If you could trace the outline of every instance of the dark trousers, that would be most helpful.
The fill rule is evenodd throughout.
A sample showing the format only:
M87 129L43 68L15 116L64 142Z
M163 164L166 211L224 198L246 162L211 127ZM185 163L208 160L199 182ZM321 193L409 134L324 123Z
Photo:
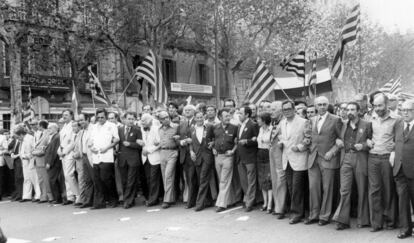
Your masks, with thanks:
M94 185L93 178L94 180L93 168L86 154L84 154L82 158L83 167L84 167L82 171L84 180L82 184L81 183L79 184L80 188L80 196L84 205L92 205L93 203L94 189Z
M286 177L288 189L290 197L290 219L301 219L304 215L304 197L306 188L305 187L305 182L307 174L307 171L296 171L292 169L289 162L286 169Z
M414 179L410 179L406 177L401 168L400 170L394 179L396 183L396 188L398 195L399 222L401 227L401 232L412 234L412 230L413 226L412 227L411 208L411 203L414 202Z
M94 189L94 201L93 206L96 207L104 206L107 201L112 204L116 204L118 201L118 197L115 182L115 176L114 163L107 163L101 162L101 163L93 165L95 186Z
M366 226L370 224L369 214L368 199L368 180L366 172L364 172L357 170L357 163L359 163L356 159L356 153L346 153L340 171L340 195L341 195L339 204L334 215L333 220L337 222L349 225L350 224L351 208L351 198L354 179L356 182L356 192L358 201L357 205L357 224L361 225Z
M212 199L210 191L210 182L212 175L213 177L214 165L214 159L213 157L209 160L203 160L201 164L197 166L196 167L197 176L199 180L198 195L197 193L196 207L206 207L211 205L212 203Z
M187 154L183 166L184 173L186 177L186 186L188 186L188 193L187 206L192 207L196 204L198 189L198 182L195 164L194 163L191 159L190 154Z
M134 200L137 194L137 184L138 166L131 166L127 164L126 162L124 166L119 166L119 171L120 173L123 192L124 204L130 206L135 204Z
M244 202L246 206L247 207L253 207L255 203L256 189L257 176L256 169L256 164L253 163L249 164L239 163L238 166L238 170L240 178L240 182L244 195L243 203Z
M14 177L15 195L15 199L20 199L22 198L23 190L23 180L24 182L23 172L22 163L20 159L15 159L13 163L14 173Z
M156 204L160 201L158 199L161 194L161 181L162 183L161 174L161 168L159 164L155 165L151 165L149 161L147 160L144 164L145 175L148 194L147 199L147 203L151 205L152 204Z
M56 161L54 165L47 171L48 173L49 179L52 195L55 201L58 202L66 201L67 199L66 193L65 180L63 172L61 160L57 161Z
M6 165L2 166L0 166L0 200L2 199L3 195L3 188L5 185L5 171Z
M396 216L396 195L391 166L389 162L389 155L378 155L370 154L368 161L368 181L369 203L371 222L372 227L383 227L384 220L387 226L396 226L395 222Z

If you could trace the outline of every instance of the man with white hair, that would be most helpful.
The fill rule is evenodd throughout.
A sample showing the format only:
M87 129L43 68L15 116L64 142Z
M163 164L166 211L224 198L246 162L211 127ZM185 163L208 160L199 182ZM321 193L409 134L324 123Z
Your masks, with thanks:
M159 128L153 124L153 117L149 114L143 114L141 118L141 125L142 139L138 139L136 142L142 147L142 152L141 157L144 168L145 174L146 183L148 190L148 194L144 196L146 196L146 206L148 207L153 206L159 204L158 199L161 188L161 184L160 183L161 179L160 154L160 145Z
M191 158L190 151L189 147L191 143L191 134L190 129L195 123L194 114L196 109L193 105L189 104L183 108L184 118L180 122L178 130L179 134L179 164L182 169L180 174L184 175L185 188L183 198L187 203L186 208L188 209L194 207L196 202L198 189L198 182L196 174L196 168L194 163Z
M390 111L391 115L395 116L396 117L400 117L399 113L398 112L398 102L399 104L397 96L393 94L388 94L389 103L388 107Z
M310 199L309 202L310 209L309 218L305 220L305 224L309 224L316 223L319 219L319 225L323 226L329 223L329 219L332 212L334 189L334 181L336 169L339 169L339 161L337 155L338 150L336 144L337 140L340 140L342 126L343 124L340 118L327 112L329 101L326 97L322 96L316 98L315 103L318 113L318 115L309 120L313 126L309 127L312 131L307 131L311 136L310 154L308 160L309 186Z

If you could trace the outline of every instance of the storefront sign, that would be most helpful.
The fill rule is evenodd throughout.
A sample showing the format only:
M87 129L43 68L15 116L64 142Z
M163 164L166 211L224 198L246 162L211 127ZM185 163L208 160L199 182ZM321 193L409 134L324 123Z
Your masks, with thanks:
M43 88L64 89L68 90L71 83L71 78L63 77L47 76L37 75L27 74L23 74L22 77L22 85L25 85L38 88Z
M171 91L175 92L194 93L209 94L213 94L213 86L205 85L190 84L184 83L171 83Z

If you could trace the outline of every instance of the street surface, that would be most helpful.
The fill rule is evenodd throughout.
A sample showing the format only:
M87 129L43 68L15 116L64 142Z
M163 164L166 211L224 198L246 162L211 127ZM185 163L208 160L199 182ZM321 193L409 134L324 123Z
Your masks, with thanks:
M278 220L273 216L257 210L247 214L240 207L217 214L212 207L198 213L184 207L181 203L165 210L158 207L147 208L140 203L136 206L127 210L122 208L95 210L85 209L78 209L72 206L51 205L28 202L23 203L6 201L0 201L0 225L6 235L9 239L8 243L41 242L54 242L58 243L69 242L99 243L138 242L204 242L208 243L235 242L239 243L246 242L316 242L320 243L327 242L375 242L379 243L404 241L396 238L399 230L385 230L375 233L369 232L369 228L357 229L354 220L352 224L352 228L344 231L336 231L333 223L323 227L316 225L305 225L301 223L289 226L288 219ZM405 241L412 241L412 238Z

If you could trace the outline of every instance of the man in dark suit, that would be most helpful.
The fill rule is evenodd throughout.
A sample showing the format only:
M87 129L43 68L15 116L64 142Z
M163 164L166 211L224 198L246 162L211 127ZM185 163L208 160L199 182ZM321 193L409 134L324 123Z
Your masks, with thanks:
M310 120L312 126L308 126L311 131L311 138L310 153L308 159L308 169L309 181L310 203L309 202L310 209L309 218L305 220L305 224L311 224L317 222L319 219L319 225L323 226L329 223L329 218L331 214L332 210L334 190L334 186L335 170L339 168L339 161L336 154L337 151L336 142L340 137L341 129L343 124L340 118L327 112L329 102L327 98L323 96L316 98L315 103L319 114Z
M359 117L360 107L358 103L354 102L349 102L346 108L347 112L348 122L343 125L341 133L341 139L345 145L342 147L340 161L341 166L340 173L340 192L341 196L339 205L332 219L337 222L336 230L342 230L350 227L351 198L352 186L354 180L356 181L358 198L358 208L357 227L359 228L370 225L368 201L368 185L367 168L369 147L367 145L367 139L372 139L372 130L371 123L360 119Z
M10 142L8 146L8 150L10 151L10 156L13 161L14 177L14 184L15 190L14 195L12 199L12 201L19 201L22 199L23 187L23 183L24 179L23 174L22 162L18 154L19 154L20 146L21 142L17 139L15 133L11 136L13 137L11 142Z
M127 113L124 126L118 128L118 132L120 140L119 145L118 164L120 172L124 198L124 208L127 209L131 207L135 204L134 200L137 192L137 188L136 184L137 180L138 167L142 165L140 153L141 151L141 147L136 141L142 138L141 130L133 124L135 123L136 117L134 113Z
M213 141L214 137L214 133L213 126L208 125L204 125L204 118L203 114L200 110L195 116L196 125L191 128L191 136L192 142L190 146L191 157L195 164L198 180L198 185L199 185L195 211L200 211L212 204L212 200L210 190L210 180L213 174L214 160L214 156L212 150Z
M390 161L393 166L393 173L399 199L399 220L401 227L401 231L397 237L401 239L409 237L412 235L412 230L411 205L414 201L414 134L413 129L414 121L414 101L405 101L402 105L401 109L404 122L403 130L399 128L396 132L396 144L395 157L394 161Z
M54 199L53 203L66 203L67 201L65 182L64 176L63 174L62 163L57 153L57 152L60 147L60 135L58 132L58 125L54 123L49 123L48 128L49 132L49 141L47 146L45 150L45 158L46 168L48 171L49 180L51 189L52 195Z
M244 195L245 211L248 212L252 211L255 203L256 185L257 176L256 175L257 147L257 138L259 129L257 124L253 122L250 118L252 113L250 107L245 106L240 109L239 114L241 123L240 129L238 133L238 139L237 154L236 161L238 165L238 170L240 177L240 181Z
M187 193L188 196L184 195L183 198L186 199L187 197L187 203L186 208L188 209L194 207L196 202L197 197L198 187L197 177L195 165L191 158L189 146L191 143L191 136L190 129L195 123L194 117L195 109L194 105L186 105L183 110L185 118L180 121L179 128L179 138L180 142L179 153L179 161L182 166L185 178L185 189L184 193Z

